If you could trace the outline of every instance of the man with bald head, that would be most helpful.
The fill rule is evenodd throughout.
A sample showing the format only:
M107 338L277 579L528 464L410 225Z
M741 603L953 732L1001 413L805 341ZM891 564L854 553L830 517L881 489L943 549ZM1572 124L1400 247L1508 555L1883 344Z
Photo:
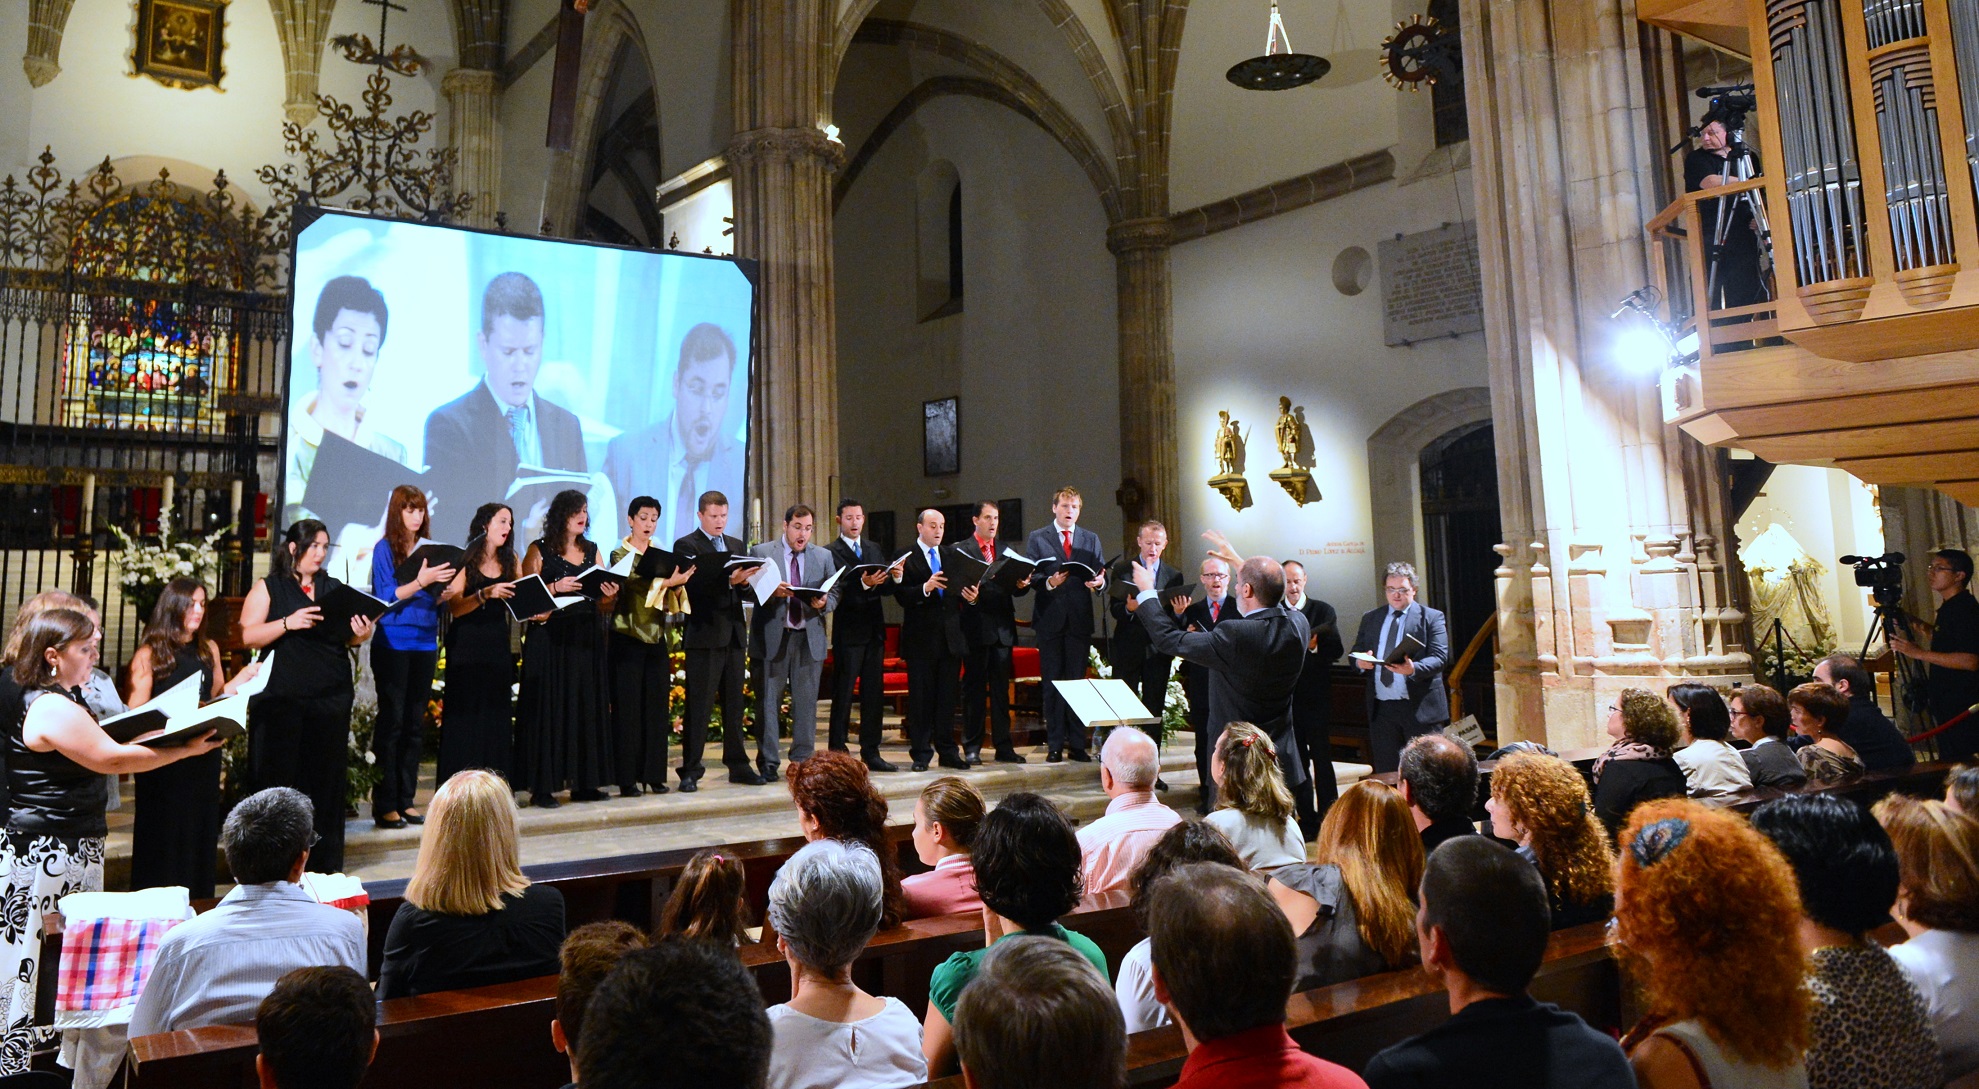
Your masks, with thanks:
M1279 564L1269 557L1255 556L1237 563L1235 601L1239 617L1222 616L1210 631L1186 632L1158 600L1151 573L1135 565L1136 613L1149 634L1155 652L1179 657L1207 672L1207 742L1212 750L1225 725L1233 721L1249 721L1272 737L1287 786L1295 789L1307 779L1295 740L1292 705L1310 634L1303 616L1284 607L1284 574ZM1230 562L1239 560L1220 535L1205 534L1218 544L1218 554ZM1206 775L1203 781L1205 805L1212 804L1213 786Z
M913 771L926 771L938 750L941 767L965 771L969 766L955 740L955 716L959 693L959 669L966 650L960 610L963 604L961 593L948 587L940 553L946 518L939 510L929 509L919 513L913 550L895 574L895 596L904 611L898 647L908 666L908 728Z
M1159 749L1149 735L1133 727L1124 726L1113 728L1101 750L1101 785L1111 800L1103 816L1080 829L1078 837L1083 853L1082 873L1087 894L1127 888L1131 878L1157 839L1182 819L1173 809L1158 801L1153 791L1160 765Z

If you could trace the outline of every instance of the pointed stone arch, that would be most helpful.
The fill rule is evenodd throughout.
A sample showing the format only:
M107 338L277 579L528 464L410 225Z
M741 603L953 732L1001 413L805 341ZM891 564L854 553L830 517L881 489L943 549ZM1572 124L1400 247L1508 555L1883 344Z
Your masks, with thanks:
M1403 559L1420 567L1423 555L1419 463L1424 450L1459 427L1492 420L1491 396L1488 387L1463 387L1429 396L1400 411L1369 436L1367 444L1372 545L1373 575L1384 563Z
M590 189L591 169L602 131L601 118L613 72L621 47L630 48L644 71L657 99L658 82L639 22L623 0L603 0L593 6L586 19L575 116L576 143L571 151L553 153L544 199L543 224L546 233L562 237L574 235Z

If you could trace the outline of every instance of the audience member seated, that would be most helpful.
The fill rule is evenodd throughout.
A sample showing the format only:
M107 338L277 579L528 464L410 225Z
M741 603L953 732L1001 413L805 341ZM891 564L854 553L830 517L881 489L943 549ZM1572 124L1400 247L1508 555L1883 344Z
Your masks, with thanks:
M552 886L531 884L520 869L516 806L509 785L499 776L486 770L465 770L448 779L430 800L414 870L386 935L378 991L381 1000L483 986L555 974L564 933L565 906L562 893Z
M1084 854L1083 877L1086 892L1092 894L1126 888L1146 852L1160 835L1182 819L1174 810L1156 799L1155 788L1160 762L1158 748L1146 734L1129 726L1112 729L1101 752L1101 786L1110 799L1104 815L1079 830L1076 836Z
M768 918L791 971L791 1001L768 1009L775 1041L767 1084L770 1089L902 1089L925 1081L927 1064L922 1051L920 1021L895 997L873 997L851 980L851 965L878 930L883 898L883 881L877 857L865 845L826 840L807 844L779 869L769 891Z
M565 939L559 951L559 971L551 1032L553 1045L570 1062L571 1082L565 1089L575 1089L578 1077L577 1050L582 1031L585 1009L595 991L624 955L648 945L647 934L631 924L617 919L586 924L575 929Z
M261 791L237 803L222 826L221 844L236 886L210 910L171 929L160 942L153 968L130 1019L130 1038L205 1025L249 1023L280 977L299 967L342 966L362 973L367 968L363 924L356 914L318 903L298 885L315 838L313 808L308 798L294 789L278 787Z
M1945 1082L1925 1000L1889 953L1865 935L1888 920L1898 894L1901 870L1889 837L1867 811L1850 799L1828 794L1801 794L1770 801L1752 814L1752 826L1776 845L1794 871L1800 893L1799 941L1811 965L1806 981L1813 1000L1812 1036L1806 1059L1809 1089L1935 1089Z
M749 916L746 900L746 875L740 860L713 850L702 850L690 859L670 893L655 929L655 937L670 935L712 941L732 949L738 948L748 940Z
M901 880L894 852L886 837L888 803L871 784L867 765L857 757L828 749L804 760L793 762L786 770L786 779L799 815L799 824L807 840L833 839L863 843L880 859L886 891L881 929L897 927L904 916Z
M1946 1075L1958 1089L1979 1086L1979 823L1939 802L1891 794L1876 805L1873 813L1889 834L1899 862L1900 881L1894 916L1910 939L1888 950L1924 998L1937 1038Z
M343 966L298 968L283 975L259 1005L255 1020L259 1051L254 1062L260 1089L357 1089L377 1050L379 1036L375 1027L376 999L363 973Z
M1426 855L1448 839L1478 833L1470 817L1476 803L1480 776L1476 756L1471 747L1438 730L1415 737L1402 749L1399 765L1398 787L1403 799L1408 803Z
M1960 764L1952 768L1947 777L1945 803L1949 808L1964 815L1979 818L1979 765Z
M1397 793L1378 781L1365 780L1348 789L1328 811L1316 842L1316 863L1285 866L1269 877L1268 890L1289 921L1296 938L1298 974L1296 990L1303 991L1406 966L1415 958L1413 895L1423 870L1423 852L1408 810Z
M924 787L915 806L913 839L917 857L933 870L901 879L907 919L981 910L981 900L976 891L970 851L987 806L979 791L957 776L943 776Z
M1022 937L999 944L986 958L976 978L964 991L957 1005L956 1040L965 1082L972 1089L1120 1089L1125 1083L1125 1039L1120 1014L1106 988L1106 981L1087 959L1067 945L1044 938Z
M1058 918L1076 908L1082 896L1080 843L1061 810L1038 794L1024 792L1008 796L986 816L977 834L973 857L977 886L984 905L985 948L953 954L933 971L929 984L929 1003L923 1027L923 1044L930 1079L954 1074L953 1021L958 997L979 970L987 949L1006 937L1023 934L1051 937L1069 943L1105 976L1108 970L1104 954L1093 941L1058 924Z
M1611 1038L1589 1026L1578 1015L1531 999L1526 990L1542 961L1548 940L1549 894L1537 871L1498 844L1481 837L1460 838L1428 857L1422 881L1417 929L1422 964L1448 990L1450 1021L1377 1054L1364 1072L1371 1089L1467 1089L1474 1086L1516 1086L1525 1089L1635 1089L1627 1059Z
M1188 1054L1174 1089L1348 1089L1366 1084L1349 1070L1302 1051L1285 1030L1286 1004L1299 973L1299 954L1293 932L1259 877L1211 862L1180 866L1153 885L1148 915L1155 992L1181 1031Z
M1833 654L1816 663L1813 680L1834 686L1848 702L1845 716L1831 724L1831 732L1854 749L1868 771L1905 771L1915 764L1915 755L1904 735L1875 702L1875 679L1854 657L1844 654Z
M1268 872L1283 866L1307 861L1305 841L1297 822L1294 800L1284 783L1275 748L1269 736L1249 723L1230 722L1219 738L1211 758L1211 773L1216 786L1216 807L1204 820L1226 835L1252 871Z
M1730 727L1732 735L1750 746L1739 753L1747 767L1754 786L1797 791L1807 784L1807 774L1787 740L1791 736L1790 715L1785 698L1776 689L1756 684L1733 689L1729 699Z
M1574 766L1556 757L1523 752L1500 760L1491 779L1491 796L1487 804L1495 831L1519 844L1517 853L1536 866L1547 889L1552 929L1562 929L1608 919L1613 909L1614 859L1605 831L1593 814L1585 781Z
M583 1012L583 1031L577 1047L578 1083L585 1089L763 1089L772 1053L773 1033L755 980L732 952L715 943L671 936L660 939L650 948L628 951L593 993Z
M1197 862L1220 863L1241 870L1246 867L1228 838L1207 822L1185 822L1168 830L1149 852L1131 882L1132 909L1141 932L1147 934L1150 891L1155 882L1180 865ZM1129 1034L1170 1024L1166 1008L1153 996L1151 942L1144 937L1123 956L1116 973L1115 992Z
M1739 751L1725 741L1730 731L1729 709L1718 690L1706 684L1680 683L1669 687L1666 694L1678 713L1681 745L1672 756L1685 775L1688 794L1694 797L1719 797L1744 791L1752 786L1751 773Z
M1642 1089L1798 1089L1807 1085L1803 1060L1810 1038L1810 998L1803 984L1805 964L1791 921L1799 914L1794 875L1777 850L1736 814L1685 799L1650 801L1632 814L1621 839L1613 939L1632 964L1630 976L1641 989L1644 1017L1622 1040Z
M1595 760L1592 768L1594 809L1612 838L1638 803L1658 798L1684 796L1687 790L1684 774L1670 752L1679 739L1680 725L1670 705L1645 689L1625 688L1609 706L1606 731L1615 742Z
M1826 786L1849 783L1861 778L1867 770L1857 751L1833 732L1836 725L1844 721L1848 711L1848 700L1833 686L1818 681L1797 686L1787 694L1792 727L1802 743L1796 752L1811 785Z

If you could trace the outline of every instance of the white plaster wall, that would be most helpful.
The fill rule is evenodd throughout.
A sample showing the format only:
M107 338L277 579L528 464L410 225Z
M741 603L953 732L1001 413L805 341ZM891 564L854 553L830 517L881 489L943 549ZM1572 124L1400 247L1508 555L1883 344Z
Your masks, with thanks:
M0 110L0 174L18 171L21 165L32 160L34 152L28 149L32 88L20 61L27 48L28 3L0 4L0 102L7 107Z

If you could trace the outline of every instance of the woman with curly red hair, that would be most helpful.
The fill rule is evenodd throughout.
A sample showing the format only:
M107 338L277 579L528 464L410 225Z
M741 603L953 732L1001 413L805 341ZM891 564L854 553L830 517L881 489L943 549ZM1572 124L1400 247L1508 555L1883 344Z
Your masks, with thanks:
M1574 766L1556 757L1539 753L1518 753L1500 760L1492 776L1487 806L1494 828L1518 843L1518 853L1538 868L1548 888L1551 928L1556 930L1607 919L1613 908L1613 858L1605 830L1593 815L1586 783Z
M896 853L887 840L886 828L888 804L872 785L866 765L848 753L827 750L789 765L784 775L799 813L800 826L807 840L833 839L866 844L880 859L884 890L881 930L898 926L904 917L904 902Z
M1805 1054L1811 1040L1810 997L1803 984L1806 966L1793 923L1801 913L1794 873L1777 849L1740 817L1683 798L1647 802L1633 810L1620 838L1614 937L1643 991L1648 1012L1623 1041L1642 1089L1698 1089L1732 1087L1795 1089L1806 1086Z

